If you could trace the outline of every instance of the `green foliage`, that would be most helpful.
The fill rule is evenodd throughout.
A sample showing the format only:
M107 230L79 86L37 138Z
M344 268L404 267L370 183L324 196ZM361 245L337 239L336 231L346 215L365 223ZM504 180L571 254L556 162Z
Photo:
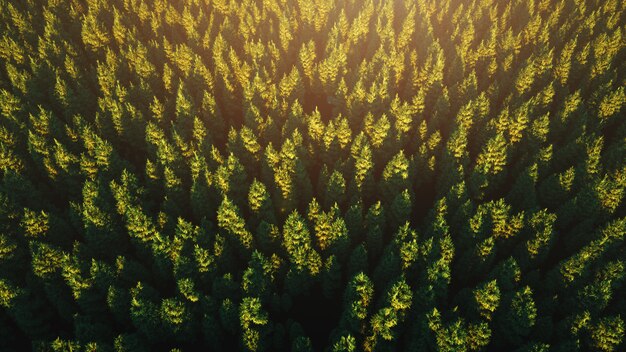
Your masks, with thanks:
M290 214L285 223L283 230L284 246L295 269L299 271L307 270L312 275L316 275L320 272L322 264L320 254L313 248L310 233L306 224L300 215L295 211Z
M516 351L625 350L626 164L624 5L619 0L457 1L424 0L310 1L56 1L0 1L0 350L85 351L289 350L372 351Z
M219 227L225 230L237 240L246 248L251 248L253 240L252 235L246 228L245 221L239 214L238 208L230 201L228 197L224 197L221 205L218 210L217 218Z
M622 343L624 336L624 323L620 316L616 316L612 317L606 317L601 319L596 325L591 328L591 346L596 349L603 351L614 351L620 343Z
M495 279L486 283L474 290L474 297L478 311L483 319L490 320L492 315L498 307L500 302L500 292Z
M261 349L260 340L261 335L259 331L260 328L268 324L268 315L263 311L259 298L254 298L244 297L240 307L240 320L243 333L243 337L242 337L245 348L249 350L254 351Z
M355 333L363 333L364 325L365 321L368 316L368 312L373 299L374 293L373 285L369 278L363 273L359 273L350 280L344 295L344 307L342 319L342 326L346 329Z

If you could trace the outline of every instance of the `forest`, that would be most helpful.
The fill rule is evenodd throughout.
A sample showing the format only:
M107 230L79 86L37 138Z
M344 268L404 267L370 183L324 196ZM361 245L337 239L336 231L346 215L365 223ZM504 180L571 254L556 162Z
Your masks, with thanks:
M626 1L609 0L0 0L0 351L302 351L354 352L359 351L626 351Z

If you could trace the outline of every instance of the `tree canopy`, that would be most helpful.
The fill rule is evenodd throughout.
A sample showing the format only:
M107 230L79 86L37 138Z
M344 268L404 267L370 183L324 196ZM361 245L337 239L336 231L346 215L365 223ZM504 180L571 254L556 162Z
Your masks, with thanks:
M326 0L134 0L0 0L0 351L234 351L432 351L626 351L626 2L617 0L391 0L340 1Z

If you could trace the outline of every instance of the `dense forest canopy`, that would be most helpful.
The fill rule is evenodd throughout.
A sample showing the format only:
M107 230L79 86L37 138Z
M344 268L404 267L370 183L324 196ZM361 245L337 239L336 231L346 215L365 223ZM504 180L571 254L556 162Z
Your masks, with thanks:
M611 0L0 0L0 350L77 351L397 351L624 351L626 322L626 1Z

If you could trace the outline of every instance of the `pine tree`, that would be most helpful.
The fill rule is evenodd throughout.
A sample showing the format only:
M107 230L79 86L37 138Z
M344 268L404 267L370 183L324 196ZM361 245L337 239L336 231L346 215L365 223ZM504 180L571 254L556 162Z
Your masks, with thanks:
M500 336L510 343L517 345L526 338L535 324L537 316L537 311L533 297L533 293L530 287L526 286L513 293L505 309L498 320L501 331Z
M387 202L391 203L395 197L405 189L410 188L410 184L409 161L405 156L403 151L400 151L388 162L384 169L382 176L382 181L380 184L381 191L384 198Z
M271 197L270 196L265 185L255 179L252 183L248 195L248 202L250 210L258 217L251 223L259 223L261 220L270 223L274 223L276 222L274 210Z
M232 236L239 243L246 249L251 249L253 245L253 237L246 227L244 219L240 216L238 207L232 203L228 197L224 197L218 211L217 217L218 221L218 226L223 229Z
M349 282L344 295L344 303L343 314L341 320L341 326L357 336L364 333L366 319L369 314L368 312L374 296L374 288L372 283L369 278L362 272L355 275Z
M499 306L500 300L500 291L497 285L496 280L492 280L478 287L474 291L474 297L477 310L481 317L486 320L490 320L493 314Z
M244 347L248 350L255 351L264 349L261 339L265 334L263 330L268 323L268 317L267 313L263 311L260 300L257 298L244 297L239 308L240 314L240 320L243 337L242 336Z
M314 276L318 274L322 267L321 257L312 246L310 234L305 222L298 213L294 211L288 217L283 227L284 246L295 269L301 272L306 270L310 275Z

